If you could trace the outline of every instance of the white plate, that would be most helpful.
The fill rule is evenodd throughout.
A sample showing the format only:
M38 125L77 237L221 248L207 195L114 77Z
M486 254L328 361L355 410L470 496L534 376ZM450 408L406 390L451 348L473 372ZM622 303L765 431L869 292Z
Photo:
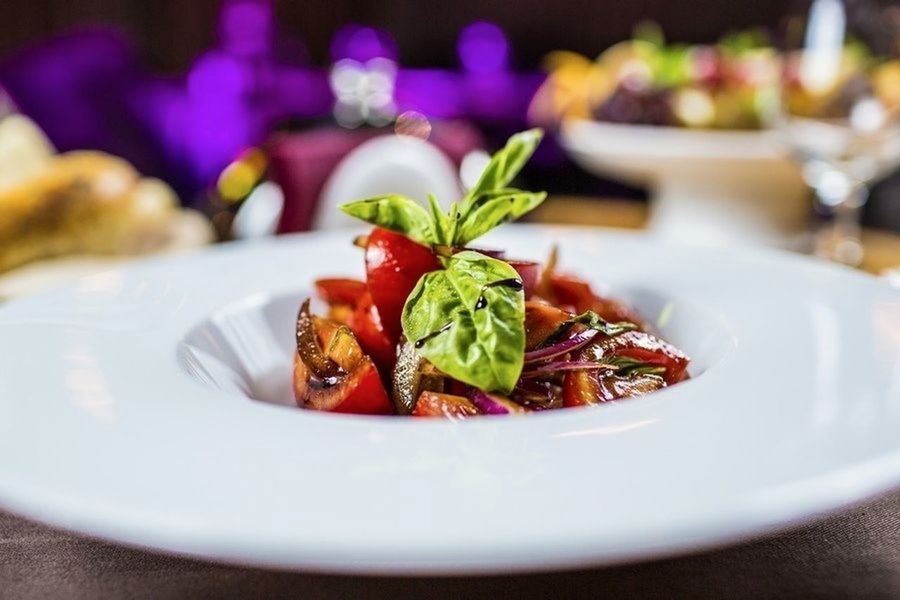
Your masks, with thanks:
M361 257L347 233L304 235L257 245L233 245L186 257L159 260L82 279L75 287L7 303L0 308L0 506L45 522L129 544L228 561L292 568L385 573L493 572L621 562L720 545L797 523L900 484L900 292L868 276L781 253L726 253L651 242L644 237L585 229L507 227L487 243L508 248L517 256L541 258L553 242L560 242L564 266L610 286L660 323L664 335L694 356L693 380L641 399L517 418L487 417L462 423L322 414L250 400L245 393L277 402L287 398L294 312L316 276L360 273Z

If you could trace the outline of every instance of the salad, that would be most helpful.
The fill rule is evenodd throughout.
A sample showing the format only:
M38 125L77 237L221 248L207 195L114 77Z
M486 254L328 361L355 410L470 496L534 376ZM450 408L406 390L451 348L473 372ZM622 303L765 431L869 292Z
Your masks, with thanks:
M543 202L546 193L515 189L509 185L532 154L542 135L539 129L516 134L492 158L477 183L445 213L433 196L426 208L410 198L390 194L342 205L341 210L376 227L367 235L354 240L364 254L366 281L334 277L315 281L316 295L328 305L327 315L312 314L308 298L301 305L297 319L293 387L299 407L330 412L462 419L482 415L514 414L596 404L645 394L687 379L688 356L651 332L640 316L622 302L596 294L585 280L558 271L556 250L544 264L507 257L504 251L477 249L471 243L494 227L525 214Z
M811 80L804 81L803 52L780 53L763 30L752 29L726 35L713 45L667 43L660 27L652 22L637 27L632 38L613 45L594 59L569 51L555 51L546 58L547 77L533 99L529 110L532 121L555 125L569 118L592 119L605 122L704 129L759 129L771 126L782 104L791 115L821 118L846 116L852 100L863 89L894 115L900 109L900 60L873 56L867 48L852 37L846 40L835 76L825 81L816 80L814 67Z
M548 77L532 106L546 120L555 121L568 117L591 118L608 122L709 129L756 129L764 126L777 105L780 59L764 33L754 30L727 35L713 45L692 45L667 43L658 24L646 23L638 27L633 38L610 47L593 60L572 52L558 51L547 57Z

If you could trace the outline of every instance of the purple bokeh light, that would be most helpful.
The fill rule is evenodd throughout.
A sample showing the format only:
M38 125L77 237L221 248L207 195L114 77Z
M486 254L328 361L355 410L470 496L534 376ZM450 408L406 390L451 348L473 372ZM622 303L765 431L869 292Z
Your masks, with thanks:
M220 171L247 147L261 144L285 121L328 119L339 103L329 79L337 65L354 63L360 84L345 94L354 106L381 111L369 124L388 124L394 114L414 109L429 119L467 119L500 131L515 130L525 124L528 104L542 77L534 72L519 73L510 69L511 46L504 32L494 24L476 21L462 30L456 45L462 70L405 68L398 66L399 47L387 31L354 23L337 31L330 45L334 63L323 68L309 66L303 41L278 33L272 0L224 0L217 25L218 44L199 55L185 75L161 76L147 72L128 37L110 29L83 30L55 37L0 62L0 88L6 88L18 108L37 122L60 151L89 148L110 152L131 161L142 172L167 179L188 203L215 181Z
M385 58L397 63L398 57L398 48L392 36L387 32L381 29L355 24L350 24L341 28L335 33L330 47L332 61L337 62L346 59L364 63L376 58Z
M220 47L231 55L243 58L264 58L271 55L274 47L275 33L274 11L271 0L225 0L222 5L218 23L218 35Z
M490 73L508 70L509 66L509 41L501 28L492 23L480 21L469 25L462 30L458 38L457 49L461 64L466 71L481 73Z

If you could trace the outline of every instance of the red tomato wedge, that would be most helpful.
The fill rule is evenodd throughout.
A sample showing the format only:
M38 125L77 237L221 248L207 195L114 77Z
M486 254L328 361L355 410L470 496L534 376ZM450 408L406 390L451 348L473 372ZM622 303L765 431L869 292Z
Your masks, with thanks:
M600 348L601 356L626 356L640 361L649 365L663 367L667 370L663 376L667 386L687 379L687 368L690 361L688 357L674 346L655 336L644 332L632 331L602 341L593 348Z
M442 267L430 248L417 243L400 234L377 227L368 237L365 254L367 284L384 329L393 345L397 343L402 332L401 321L402 310L409 295L421 277L426 273Z
M587 371L574 371L567 374L564 380L563 391L563 406L572 407L592 405L627 397L640 396L657 390L665 386L664 380L653 375L629 377L620 377L613 375L599 375L595 372Z
M315 287L318 297L330 305L343 305L356 306L359 301L367 291L366 283L362 281L346 278L323 278L315 281Z
M393 414L394 410L374 363L363 351L348 328L326 319L313 318L312 323L317 341L325 356L336 364L340 371L336 376L323 379L316 377L311 366L306 363L299 352L295 354L293 383L295 397L299 406L317 410L344 413L367 414Z
M568 275L553 273L550 278L550 288L557 305L572 306L578 314L591 309L608 322L628 321L636 324L644 330L645 326L641 318L625 304L617 300L598 296L587 282L576 277Z
M351 320L351 326L363 351L372 357L376 364L386 376L388 380L397 360L396 345L384 329L379 313L376 309L371 295L366 291L357 304Z
M689 360L680 350L660 339L644 332L633 331L606 339L585 348L578 354L577 359L598 362L617 356L629 357L651 366L664 367L666 372L661 376L641 375L626 377L592 371L572 371L565 376L563 388L564 407L595 404L628 396L639 396L686 379Z
M434 417L454 419L463 419L480 414L480 412L471 401L464 397L448 394L424 391L420 395L412 413L413 417Z
M590 310L596 300L596 296L588 283L580 279L570 276L553 272L550 277L550 290L554 297L555 304L570 306L578 313Z
M532 300L525 302L525 314L526 350L532 350L539 346L566 321L573 316L569 313L543 301Z

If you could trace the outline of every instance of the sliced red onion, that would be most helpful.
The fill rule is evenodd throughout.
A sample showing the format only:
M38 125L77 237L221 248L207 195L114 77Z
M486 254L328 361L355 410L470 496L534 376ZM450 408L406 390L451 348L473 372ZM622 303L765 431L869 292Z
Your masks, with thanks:
M534 366L534 368L524 371L521 375L521 379L533 379L563 371L589 370L610 369L614 368L614 365L589 361L557 361Z
M483 413L487 415L500 415L517 414L526 412L524 408L507 399L492 394L488 394L478 389L473 389L470 398L474 405Z
M524 361L526 364L549 359L581 348L594 338L599 332L593 329L587 329L578 333L567 339L547 347L525 353Z

